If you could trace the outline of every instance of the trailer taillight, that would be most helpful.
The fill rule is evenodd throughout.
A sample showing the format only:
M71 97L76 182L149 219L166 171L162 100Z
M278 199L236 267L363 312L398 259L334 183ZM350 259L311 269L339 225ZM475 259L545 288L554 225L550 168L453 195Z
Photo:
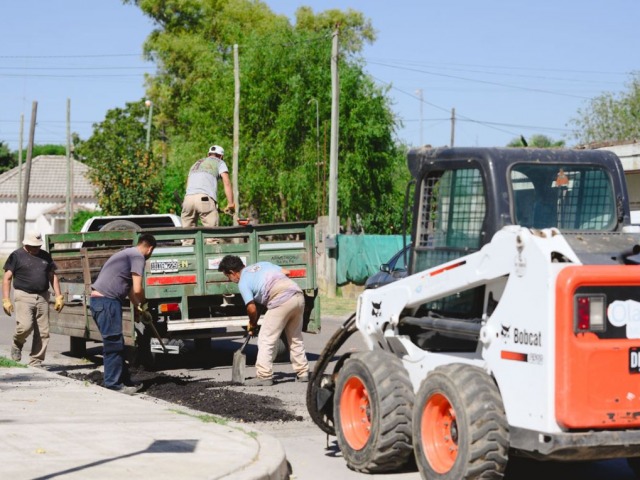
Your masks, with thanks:
M175 312L179 312L180 310L180 304L178 303L169 303L165 304L159 304L158 308L159 312L163 314Z
M288 276L291 278L302 278L306 276L306 269L304 268L300 268L298 269L289 269L288 272Z
M605 309L606 299L604 295L577 295L575 298L575 321L574 323L576 332L582 332L605 331Z

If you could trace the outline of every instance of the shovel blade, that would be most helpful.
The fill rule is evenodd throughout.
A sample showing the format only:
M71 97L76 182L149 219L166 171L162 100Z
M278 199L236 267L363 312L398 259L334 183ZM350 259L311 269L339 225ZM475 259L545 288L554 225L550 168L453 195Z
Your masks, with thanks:
M245 380L246 356L241 350L237 350L239 351L234 352L233 358L232 371L232 382L238 384L244 384Z

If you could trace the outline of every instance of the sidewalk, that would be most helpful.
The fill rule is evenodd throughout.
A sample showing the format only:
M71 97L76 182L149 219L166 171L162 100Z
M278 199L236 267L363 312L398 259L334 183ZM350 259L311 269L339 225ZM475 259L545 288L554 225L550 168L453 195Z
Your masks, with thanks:
M15 479L75 479L110 480L117 478L264 480L279 480L288 478L286 457L282 446L274 437L252 431L247 425L230 422L141 395L129 396L88 383L70 379L43 369L29 368L0 368L0 429L3 448L0 449L0 478Z

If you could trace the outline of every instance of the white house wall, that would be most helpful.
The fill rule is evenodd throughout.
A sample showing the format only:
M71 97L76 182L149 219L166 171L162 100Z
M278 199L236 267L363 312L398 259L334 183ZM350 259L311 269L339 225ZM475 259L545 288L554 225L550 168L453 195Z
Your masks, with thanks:
M54 202L36 201L32 200L27 204L26 213L26 220L25 231L33 229L44 235L52 233L62 233L64 227L56 229L54 225L54 219L65 219L64 213L60 214L45 214L53 209L60 206L60 202ZM15 227L18 216L18 207L16 202L4 201L0 201L0 256L5 257L18 247L15 240L9 240L7 237L8 223L12 223ZM91 210L95 210L97 204L93 203L76 203L74 206L74 211L80 209Z

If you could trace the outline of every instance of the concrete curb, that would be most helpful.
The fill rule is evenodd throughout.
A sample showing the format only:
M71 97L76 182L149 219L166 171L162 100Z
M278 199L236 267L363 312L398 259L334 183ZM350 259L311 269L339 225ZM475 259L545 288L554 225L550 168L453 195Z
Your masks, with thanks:
M198 417L206 414L143 395L128 396L38 368L23 368L0 368L0 422L3 426L4 449L0 449L0 478L52 478L56 476L73 479L107 480L144 473L156 480L182 478L240 480L285 480L290 477L284 448L275 437L251 430L250 426L234 422L206 423Z

